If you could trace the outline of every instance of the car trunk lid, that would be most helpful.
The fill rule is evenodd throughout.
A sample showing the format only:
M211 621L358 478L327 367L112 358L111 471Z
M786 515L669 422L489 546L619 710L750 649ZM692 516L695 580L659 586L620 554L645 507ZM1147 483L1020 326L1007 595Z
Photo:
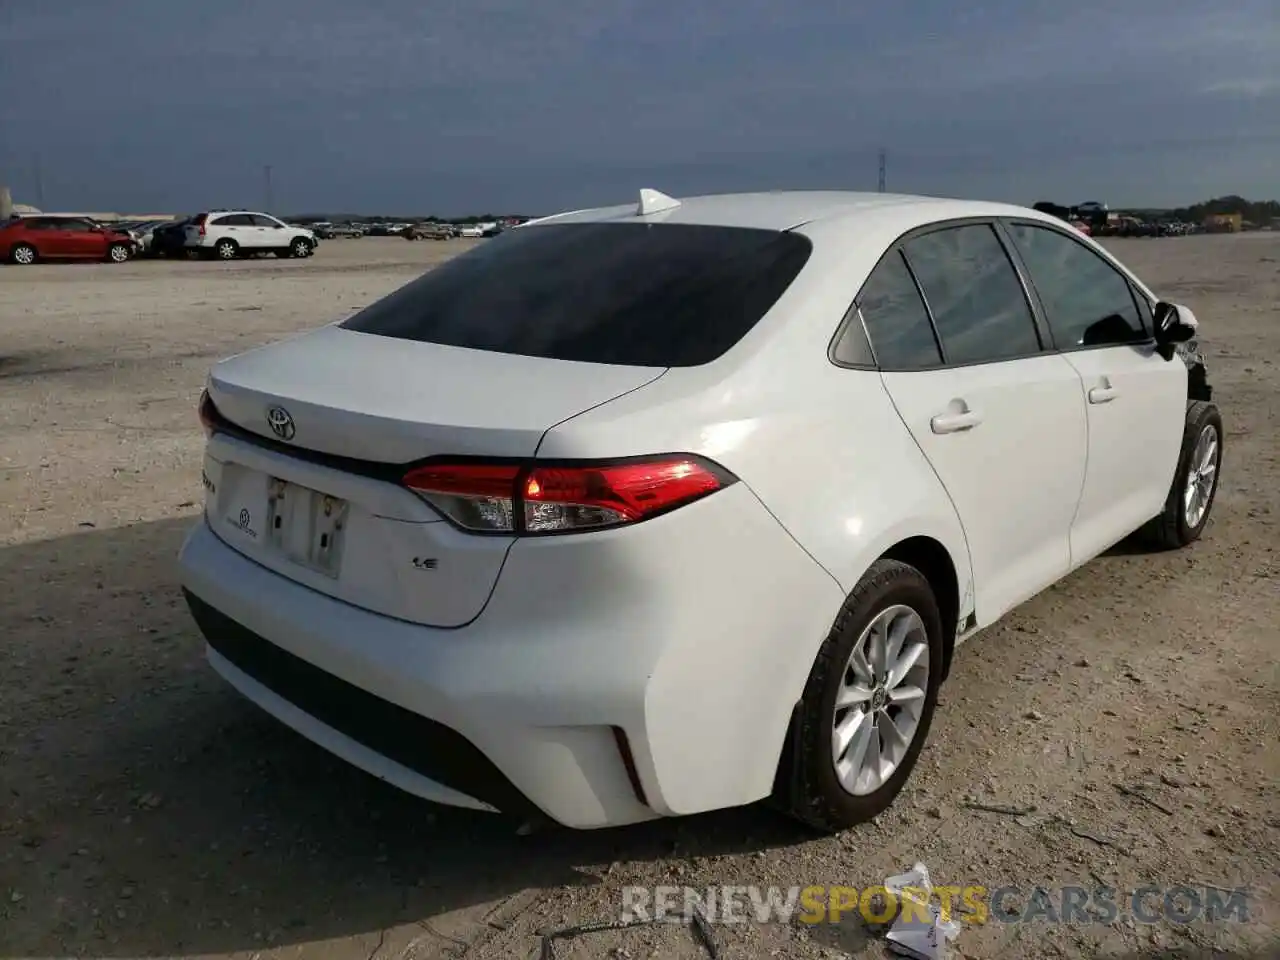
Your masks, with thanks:
M464 534L398 482L406 465L433 456L531 459L551 426L658 379L665 369L570 362L396 340L332 326L226 360L214 367L208 382L209 399L228 428L211 437L205 462L206 512L210 525L228 545L270 569L321 592L375 612L433 626L462 626L480 613L498 577L511 537Z

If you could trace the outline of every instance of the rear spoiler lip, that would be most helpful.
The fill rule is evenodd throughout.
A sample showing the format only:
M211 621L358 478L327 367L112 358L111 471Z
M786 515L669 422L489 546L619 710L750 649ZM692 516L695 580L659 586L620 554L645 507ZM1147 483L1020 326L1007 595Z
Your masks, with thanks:
M201 416L209 423L212 433L225 435L274 453L348 473L398 483L405 472L422 461L417 461L406 464L384 463L322 452L294 445L256 433L230 420L218 409L211 396L206 392Z
M461 464L471 463L497 465L538 465L544 467L567 466L581 467L622 465L649 461L666 456L692 457L713 464L722 472L726 468L703 456L683 451L658 451L641 455L591 458L549 458L536 456L505 456L437 454L402 463L379 462L316 451L263 436L233 422L219 411L207 391L202 401L202 417L209 425L211 434L221 434L274 453L339 471L402 486L403 477L412 470L438 463Z

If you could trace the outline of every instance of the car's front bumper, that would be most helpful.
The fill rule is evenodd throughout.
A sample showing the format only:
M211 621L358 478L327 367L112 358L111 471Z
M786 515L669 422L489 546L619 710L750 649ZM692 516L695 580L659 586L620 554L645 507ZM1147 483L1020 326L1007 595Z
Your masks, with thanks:
M203 520L192 530L181 553L182 578L215 668L244 694L298 731L374 775L436 802L521 814L536 810L567 827L602 827L749 803L769 793L793 706L804 686L816 649L844 598L834 581L797 545L742 484L681 510L687 517L654 519L632 530L592 535L592 544L565 551L565 538L522 541L513 548L487 606L473 623L458 629L434 629L365 611L321 594L257 565L223 543Z

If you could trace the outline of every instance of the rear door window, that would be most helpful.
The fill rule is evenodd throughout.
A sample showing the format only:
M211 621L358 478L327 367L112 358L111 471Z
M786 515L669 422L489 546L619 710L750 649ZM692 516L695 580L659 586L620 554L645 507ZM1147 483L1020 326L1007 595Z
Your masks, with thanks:
M875 268L860 292L857 301L870 339L877 364L885 371L914 370L940 366L942 358L930 318L915 282L900 251L892 250Z
M768 312L803 268L811 252L811 242L801 235L770 230L679 224L552 224L511 230L445 263L350 318L342 326L353 331L451 346L572 361L658 367L685 367L711 362L732 347Z
M944 228L910 239L904 246L904 252L933 317L947 364L969 364L1013 359L1038 353L1041 348L1031 308L1018 275L992 225L980 223Z

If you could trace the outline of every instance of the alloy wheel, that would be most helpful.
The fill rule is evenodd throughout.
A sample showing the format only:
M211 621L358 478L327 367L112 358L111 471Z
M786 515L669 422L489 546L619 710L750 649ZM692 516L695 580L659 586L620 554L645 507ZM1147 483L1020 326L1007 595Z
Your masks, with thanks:
M923 717L930 666L928 634L921 616L908 605L894 605L879 613L861 634L846 665L834 709L831 744L833 761L840 785L853 796L865 796L876 792L890 779L906 757Z
M1203 521L1214 491L1217 471L1217 458L1219 446L1217 428L1212 424L1208 424L1202 430L1197 440L1188 468L1183 500L1184 506L1184 519L1188 528L1194 529Z

